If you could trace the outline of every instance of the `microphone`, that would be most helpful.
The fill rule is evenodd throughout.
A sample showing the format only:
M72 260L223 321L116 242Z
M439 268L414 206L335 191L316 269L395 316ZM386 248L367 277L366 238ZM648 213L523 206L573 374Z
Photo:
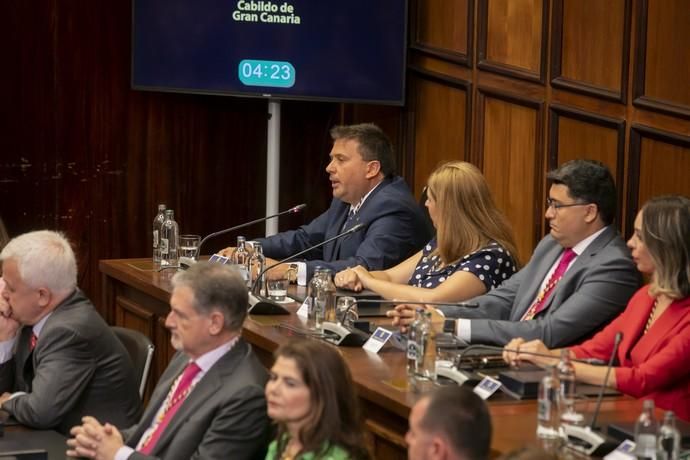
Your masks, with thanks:
M353 307L358 304L369 304L374 303L380 305L412 304L413 305L440 305L463 306L471 308L477 308L478 304L474 303L456 302L411 301L403 300L367 299L356 299L342 314L337 323L327 322L323 322L324 331L328 331L332 337L325 339L337 345L342 346L362 346L370 336L359 329L349 329L341 323L347 316Z
M265 315L282 314L289 314L288 310L278 304L272 302L267 299L262 298L253 294L259 281L265 273L275 267L290 261L306 253L323 246L333 241L361 230L367 226L363 223L359 223L351 228L336 235L330 238L289 256L279 261L275 264L265 268L259 272L250 289L249 295L250 297L250 307L248 311L251 314Z
M604 393L613 364L623 337L623 333L619 331L615 336L613 349L608 361L606 373L598 394L597 401L592 420L589 426L584 427L568 424L564 425L564 430L568 447L579 452L592 456L602 457L611 451L616 447L616 443L609 442L601 434L597 433L596 423L600 410Z
M196 254L197 259L200 254L201 248L205 242L212 238L222 235L226 233L250 226L267 220L287 214L292 214L300 212L306 207L306 203L302 203L287 210L268 216L264 217L248 222L215 232L208 235L201 240L197 249Z
M465 348L458 356L456 363L456 367L458 367L466 353L472 350L482 349L487 350L501 352L505 351L523 354L533 356L544 357L554 359L560 359L557 357L549 354L532 352L516 349L509 349L497 346L475 344L477 345L471 345ZM593 365L600 365L604 363L601 360L592 358L582 359L571 358L571 362Z

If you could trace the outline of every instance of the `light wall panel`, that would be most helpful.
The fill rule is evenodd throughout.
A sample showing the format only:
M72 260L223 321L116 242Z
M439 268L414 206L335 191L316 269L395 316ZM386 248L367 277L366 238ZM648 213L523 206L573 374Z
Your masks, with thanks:
M525 100L512 95L480 89L478 93L478 138L479 160L497 204L506 214L513 226L521 262L526 262L540 236L540 225L543 209L541 205L543 192L541 125L542 121L542 106L538 101Z
M467 122L469 118L468 112L469 108L468 88L462 82L438 78L428 73L418 75L411 79L414 102L414 196L419 196L427 181L428 176L438 164L445 161L466 159L469 137Z
M452 61L465 64L471 61L471 56L473 32L473 1L467 0L417 0L417 15L415 37L412 48Z

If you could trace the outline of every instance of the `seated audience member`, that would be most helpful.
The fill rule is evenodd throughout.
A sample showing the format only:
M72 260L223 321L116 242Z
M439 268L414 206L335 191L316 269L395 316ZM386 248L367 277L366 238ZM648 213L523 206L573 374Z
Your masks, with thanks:
M371 290L388 299L407 299L427 301L462 301L485 293L498 286L516 271L516 250L511 228L505 217L497 208L491 196L488 185L480 171L470 163L457 161L444 164L433 172L428 181L426 206L438 234L423 249L395 267L382 271L369 271L361 265L338 273L335 277L335 285L360 292L363 288Z
M381 270L392 266L403 260L416 251L431 237L422 210L413 197L403 179L395 175L395 161L391 142L379 128L372 124L333 127L331 133L334 142L330 155L331 160L326 169L332 187L333 199L329 209L314 220L296 230L283 232L268 238L257 239L262 245L264 253L268 258L282 259L326 240L360 223L365 224L365 228L305 254L307 260L297 263L297 281L303 285L312 274L316 266L323 266L337 272L349 267L360 265L370 270ZM285 264L267 272L268 278L282 278L288 275L289 264ZM222 253L229 256L232 248L226 248ZM267 266L274 264L275 260L268 259Z
M690 421L690 291L690 199L678 196L652 198L637 215L633 234L628 243L638 270L652 277L650 284L642 288L633 296L624 312L591 339L569 349L573 358L595 358L608 361L614 350L615 337L620 332L622 336L616 355L616 363L606 385L634 397L655 400L657 406L667 410L673 410L682 419ZM539 339L527 342L520 337L508 343L503 357L510 362L525 360L542 365L556 362L550 358L533 356L508 350L530 351L560 356L560 350L549 350ZM574 363L577 380L596 385L603 384L606 367Z
M325 343L311 340L295 340L282 345L275 353L276 360L270 372L270 377L265 390L269 417L277 424L277 439L270 444L265 460L292 459L310 459L314 458L326 460L355 459L366 459L370 456L366 449L361 426L358 404L349 370L336 348Z
M36 231L21 235L11 240L0 253L4 283L0 307L0 392L14 391L0 395L1 408L9 413L21 424L40 429L55 429L64 434L86 414L92 413L115 425L127 426L137 419L141 412L136 379L130 357L124 347L86 297L77 287L77 267L74 253L69 243L61 234L50 231Z
M445 320L439 315L434 315L435 327L453 333L465 342L504 345L514 337L522 337L528 340L540 339L550 347L569 345L590 336L618 315L639 285L639 277L624 242L613 225L616 209L616 191L612 176L606 167L598 162L573 159L547 175L552 182L546 205L545 217L549 221L550 233L538 244L528 264L500 286L484 295L468 301L479 304L477 309L447 306L440 309L446 316ZM394 323L405 327L414 316L414 306L400 305L388 314L394 317Z
M446 386L424 396L415 403L410 413L408 431L405 438L408 445L408 460L485 460L489 458L492 430L490 414L484 401L468 387Z
M171 343L178 352L173 358L154 389L148 406L138 424L120 432L110 424L103 425L95 417L85 417L82 425L74 427L70 432L74 437L68 441L69 456L103 459L136 459L159 458L168 460L183 459L250 459L263 458L268 440L268 422L263 388L267 377L266 372L247 343L241 337L242 326L246 316L247 290L239 274L228 266L199 262L185 272L178 272L173 279L173 290L170 302L171 310L166 320L166 327L171 331Z

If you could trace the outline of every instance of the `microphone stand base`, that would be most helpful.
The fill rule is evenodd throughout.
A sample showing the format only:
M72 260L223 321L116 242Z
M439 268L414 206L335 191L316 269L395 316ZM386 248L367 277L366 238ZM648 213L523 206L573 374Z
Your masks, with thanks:
M609 440L601 434L594 431L588 426L562 425L563 435L568 448L583 454L594 457L603 457L616 448L618 444Z
M368 340L369 335L357 329L351 330L339 324L330 322L323 322L324 340L328 341L328 342L338 346L355 347L361 347Z
M248 313L254 315L289 315L291 312L281 305L263 297L257 296L250 292L249 295L249 304Z

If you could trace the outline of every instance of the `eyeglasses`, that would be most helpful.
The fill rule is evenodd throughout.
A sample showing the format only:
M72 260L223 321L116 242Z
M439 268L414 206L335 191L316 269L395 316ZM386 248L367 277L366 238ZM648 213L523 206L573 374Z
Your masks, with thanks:
M546 208L547 210L552 208L555 212L562 208L565 208L577 206L585 206L590 204L592 203L575 203L565 204L559 203L555 201L550 198L546 198Z

